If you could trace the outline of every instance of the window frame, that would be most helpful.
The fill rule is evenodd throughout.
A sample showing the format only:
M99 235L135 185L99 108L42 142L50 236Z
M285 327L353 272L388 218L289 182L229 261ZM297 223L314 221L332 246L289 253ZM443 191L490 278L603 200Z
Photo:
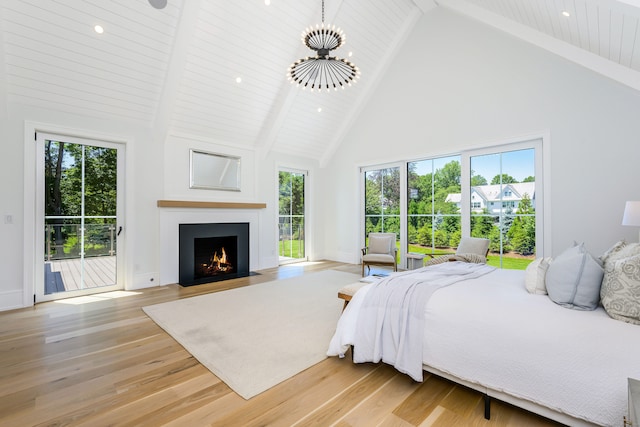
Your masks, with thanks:
M550 178L550 136L548 131L526 137L520 137L497 142L493 145L487 145L467 148L455 153L440 153L425 157L418 157L411 159L380 164L363 166L359 167L360 197L360 223L359 230L364 230L365 224L365 190L364 186L365 172L384 168L399 167L400 175L400 259L398 267L407 268L406 252L408 237L408 220L407 167L409 163L425 160L429 160L452 156L460 156L461 170L461 199L460 204L461 226L461 233L464 238L471 235L471 157L534 148L536 203L536 215L535 219L536 235L536 250L535 257L540 258L551 252L552 243L551 236L550 204L548 199ZM366 240L361 231L361 248Z

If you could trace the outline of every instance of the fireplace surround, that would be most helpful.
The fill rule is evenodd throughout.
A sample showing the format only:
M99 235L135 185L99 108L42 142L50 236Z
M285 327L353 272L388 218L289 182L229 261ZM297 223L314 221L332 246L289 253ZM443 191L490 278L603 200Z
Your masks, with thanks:
M248 276L250 272L249 240L249 223L226 223L197 223L179 224L179 284L183 286L189 286Z

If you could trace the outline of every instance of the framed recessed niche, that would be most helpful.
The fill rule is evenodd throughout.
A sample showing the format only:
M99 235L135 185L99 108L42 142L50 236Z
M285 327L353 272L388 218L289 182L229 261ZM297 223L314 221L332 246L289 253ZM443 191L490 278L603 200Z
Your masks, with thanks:
M204 189L234 191L240 191L240 176L241 158L239 157L190 149L190 189Z

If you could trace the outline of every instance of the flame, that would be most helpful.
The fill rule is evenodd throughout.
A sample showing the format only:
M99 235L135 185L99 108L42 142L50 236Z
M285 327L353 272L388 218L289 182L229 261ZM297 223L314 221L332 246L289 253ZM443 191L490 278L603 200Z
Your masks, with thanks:
M212 264L216 263L218 268L219 267L223 264L227 264L227 258L226 253L224 247L222 247L221 250L221 255L219 258L216 250L212 258Z

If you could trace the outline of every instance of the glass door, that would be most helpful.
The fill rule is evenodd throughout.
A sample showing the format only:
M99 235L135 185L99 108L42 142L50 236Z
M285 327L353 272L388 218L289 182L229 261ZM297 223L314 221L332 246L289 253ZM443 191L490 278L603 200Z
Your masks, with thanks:
M305 184L307 172L280 169L279 172L279 206L278 243L279 265L306 260L305 237Z
M374 168L363 170L364 182L364 233L363 240L366 247L368 244L368 237L369 233L374 232L395 233L398 239L401 235L402 224L400 211L401 209L401 174L399 166L391 166L384 168ZM403 251L398 251L398 265L401 265L401 260L403 256Z
M38 190L37 201L41 214L37 220L41 231L37 247L42 253L43 268L39 269L42 275L37 281L36 301L42 301L120 289L122 281L118 279L118 239L123 230L119 220L121 207L120 192L122 179L121 166L123 162L122 147L116 144L52 135L38 134L37 145L40 161L38 169Z

